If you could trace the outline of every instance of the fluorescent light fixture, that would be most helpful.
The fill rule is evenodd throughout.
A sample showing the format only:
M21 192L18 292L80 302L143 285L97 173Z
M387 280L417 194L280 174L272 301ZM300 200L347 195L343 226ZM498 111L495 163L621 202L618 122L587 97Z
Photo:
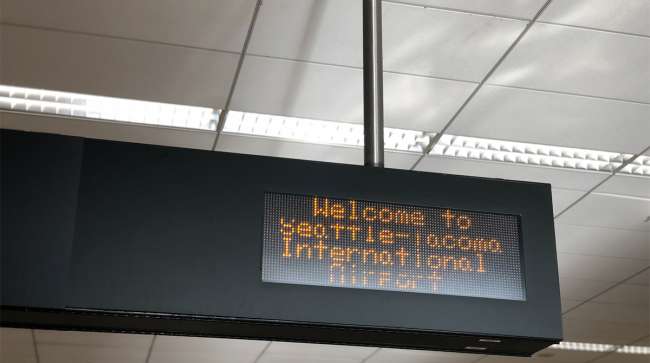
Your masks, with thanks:
M460 136L444 134L431 151L430 155L487 161L491 161L530 165L591 171L610 172L621 166L623 162L630 159L633 155L613 152L516 142L482 138ZM640 156L620 171L620 173L641 176L650 175L650 157Z
M356 147L362 147L364 143L363 124L358 124L316 120L231 111L229 111L223 131L228 134L240 134L310 143L338 145ZM422 152L429 141L429 136L423 132L391 128L384 128L384 139L385 149L408 152Z
M214 110L210 108L189 106L116 98L80 94L20 87L0 85L0 109L85 118L112 121L135 123L163 126L188 128L206 130L216 130L216 125L215 121L217 116Z
M568 350L576 351L599 352L612 352L616 350L617 346L609 344L583 343L581 342L561 342L558 344L554 344L549 347L553 349Z
M648 346L622 346L615 351L618 353L631 354L650 355L650 347Z
M0 108L17 112L26 112L93 119L215 131L219 111L210 108L189 106L97 96L20 87L0 85ZM429 155L456 158L609 173L618 168L634 155L612 152L460 136L444 134ZM363 125L359 124L229 111L223 132L227 134L245 135L300 142L355 147L363 147ZM434 134L413 130L384 128L385 149L395 151L421 153ZM650 176L650 156L640 156L621 169L618 173L637 176Z
M604 344L576 342L562 342L549 347L553 349L594 352L612 352L626 354L631 354L650 355L650 346L637 346Z

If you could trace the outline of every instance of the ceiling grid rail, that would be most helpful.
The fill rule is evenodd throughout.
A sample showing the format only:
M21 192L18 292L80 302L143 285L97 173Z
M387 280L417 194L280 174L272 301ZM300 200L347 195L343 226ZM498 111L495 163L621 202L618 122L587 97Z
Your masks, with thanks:
M616 97L597 95L593 95L557 90L553 90L543 89L528 87L517 85L506 85L494 83L490 83L487 85L494 87L507 88L517 90L531 91L534 92L550 93L569 96L582 97L591 99L621 102L632 104L645 105L650 105L650 102L639 101L637 100L632 100ZM563 24L558 26L564 26Z
M0 25L5 26L13 27L36 30L47 32L53 32L90 37L94 37L115 40L119 40L165 46L171 47L205 51L222 53L235 55L239 55L240 53L230 50L216 49L205 47L185 44L168 42L156 40L131 37L109 34L105 34L86 31L64 29L60 28L45 26L24 24L2 21Z
M259 363L262 358L266 353L270 347L272 343L271 341L270 341L266 343L264 347L256 357L253 363Z
M221 134L224 128L228 114L230 110L230 104L232 100L246 55L248 48L255 26L261 6L262 6L263 0L257 0L242 49L238 61L233 78L226 101L223 108L220 110L216 128L216 133L211 150L215 151Z
M252 52L246 54L251 57L282 61L286 62L299 63L318 66L346 69L358 71L363 70L363 68L358 66L352 65L340 64L315 60L299 59L288 58L282 56L261 54ZM384 76L386 74L398 75L430 79L443 80L457 82L476 84L477 82L471 80L427 74L421 74L405 72L403 71L389 70L383 69ZM592 96L596 98L602 98L598 96ZM537 91L543 92L546 90L538 90ZM650 104L650 103L637 102L639 103ZM591 96L583 95L586 97L593 97ZM502 86L506 88L511 86ZM638 101L627 101L630 102L636 102Z
M647 146L645 149L636 154L624 161L608 175L602 180L588 190L581 196L555 215L553 219L557 219L565 213L570 209L579 203L601 186L609 180L616 175L627 166L643 155L650 150L650 146Z
M563 24L554 22L546 21L538 21L539 24L546 24L550 25L561 26L578 29L598 32L615 34L627 36L637 37L649 39L650 35L643 34L623 31L610 29L600 29L595 27L591 27L583 25L579 25Z
M459 9L441 6L426 4L415 4L398 0L383 0L384 3L404 6L434 10L468 14L482 16L486 16L528 22L530 19L526 17L521 17L509 15L479 11L475 10ZM603 29L582 25L576 25L564 24L552 21L538 20L535 23L570 27L578 29L597 31L602 32L611 33L629 36L633 36L645 38L650 38L649 35L639 33L608 29Z
M370 359L375 356L380 352L382 348L378 347L369 354L364 358L363 359L360 363L367 363L369 360Z
M151 342L148 349L145 361L145 363L150 363L156 340L158 336L159 335L153 335Z
M210 51L215 51L233 54L241 54L237 52L226 50L219 50L211 48L159 41L146 39L81 31L74 31L51 27L22 24L9 21L0 21L1 25L29 28L38 30L66 32L66 33L115 39L148 43L170 46ZM526 22L531 21L528 18L496 13L483 12L475 10L420 4L414 4L396 0L383 0L383 3L402 6L421 8L430 10L443 11L469 15L484 16ZM650 35L638 33L609 29L603 29L583 25L567 24L550 21L537 20L536 23L541 24L545 24L593 31L645 38L650 38ZM255 55L257 54L251 53L247 55Z
M30 330L31 334L31 339L33 346L34 349L35 363L40 363L40 355L38 349L38 345L36 340L34 328Z
M527 33L548 7L552 0L547 0L516 38L511 44L473 90L468 97L441 130L432 137L429 143L424 149L422 154L414 163L409 170L414 170L427 155L432 151L434 147L440 140L445 133L466 107L486 83L493 74L505 60L508 56L520 42Z
M0 22L0 25L21 28L75 35L126 41L180 48L227 54L236 55L240 55L240 52L183 44L106 34L41 26L30 25L8 22ZM600 96L554 90L550 90L519 86L488 83L488 85L505 88L519 89L531 91L554 93L565 95L607 100L646 105L650 105L650 102L631 100L621 98ZM356 66L301 59L295 59L279 56L268 55L252 52L247 52L247 56L252 57L291 62L295 62L323 66L358 70L363 68ZM393 70L384 70L384 74L391 74L408 76L431 79L435 79L476 84L478 82L472 80L426 74L419 74ZM561 27L565 27L609 33L650 38L650 36L640 34L624 33L616 31L599 29L593 29L589 27L541 21L536 21L537 24L547 24ZM485 16L492 16L469 11L461 10L452 10L463 14ZM518 19L500 15L494 15L493 17L504 19L523 21ZM444 11L444 8L430 7L425 7L428 8Z
M448 7L429 4L420 4L410 3L405 1L395 0L383 0L384 3L403 6L417 8L419 8L457 13L471 14L474 15L494 17L512 20L529 21L529 19L525 17L520 17L509 15L495 13L485 12L475 10L459 9Z
M576 305L568 309L562 313L563 316L571 312L588 303L614 289L619 286L624 284L628 281L644 273L649 270L650 270L650 266L646 266L640 270L618 282L617 282L605 289L588 298Z

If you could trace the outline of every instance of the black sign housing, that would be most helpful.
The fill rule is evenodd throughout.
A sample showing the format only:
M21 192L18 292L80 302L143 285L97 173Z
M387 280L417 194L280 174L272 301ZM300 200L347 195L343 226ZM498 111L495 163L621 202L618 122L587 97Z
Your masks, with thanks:
M3 326L39 328L137 332L381 346L527 356L561 339L560 303L550 185L543 184L407 171L163 147L2 130L2 229L1 322ZM518 216L520 223L521 257L526 299L502 299L264 282L262 278L264 195L270 192L471 211Z

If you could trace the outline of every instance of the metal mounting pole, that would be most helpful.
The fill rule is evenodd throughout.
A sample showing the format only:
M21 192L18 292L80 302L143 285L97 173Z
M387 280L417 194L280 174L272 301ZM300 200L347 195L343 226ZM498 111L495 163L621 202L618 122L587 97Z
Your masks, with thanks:
M363 0L363 53L364 101L364 165L374 167L384 167L383 100L382 25L382 0Z

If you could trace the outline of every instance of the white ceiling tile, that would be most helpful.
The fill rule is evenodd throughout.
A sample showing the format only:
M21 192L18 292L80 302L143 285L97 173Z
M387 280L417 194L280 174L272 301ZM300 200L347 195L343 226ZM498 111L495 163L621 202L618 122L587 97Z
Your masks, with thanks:
M597 193L607 193L632 196L650 199L650 177L644 177L624 175L619 174L612 177L595 191ZM650 133L646 134L650 136Z
M556 222L555 227L557 251L564 253L590 255L609 257L630 258L650 261L650 241L647 232L630 230L574 225L570 225Z
M349 164L363 165L364 157L362 148L357 148L294 142L268 138L244 136L228 134L225 134L220 137L217 147L217 151L268 156ZM403 169L410 168L417 159L419 155L414 153L392 152L387 151L384 155L385 159L385 164L386 168Z
M362 89L362 74L360 70L270 59L253 56L247 56L245 60L231 106L233 110L326 120L363 123Z
M248 56L245 61L231 106L235 110L286 116L359 123L363 122L362 70L356 69ZM385 74L384 84L385 114L385 126L417 130L440 130L476 85L471 83L395 74Z
M382 348L380 350L364 363L392 363L397 362L420 363L442 362L447 363L472 363L481 357L475 354L449 353L445 352L423 351L396 349Z
M603 281L610 282L617 282L630 276L647 267L649 263L647 259L630 259L606 257L576 254L558 253L558 269L561 276L571 276L578 279Z
M489 83L530 88L565 92L643 102L650 102L650 88L647 83L650 78L650 38L623 35L619 34L593 31L556 25L538 23L534 25L489 81Z
M434 156L426 156L418 166L417 170L424 171L476 176L546 183L550 183L554 189L569 189L578 191L586 191L605 178L607 174L595 172L588 172L572 170L534 166L519 165L510 163L479 161L455 158Z
M31 330L27 329L0 328L0 361L4 362L19 363L37 363L35 348L33 342Z
M384 70L390 71L479 82L526 25L523 21L416 7L385 3L383 7L383 40ZM347 0L270 0L264 2L249 50L253 54L362 68L362 50L361 3Z
M266 0L260 11L248 52L254 54L350 66L361 67L362 61L362 27L361 23L362 15L361 2L345 0Z
M89 332L73 331L39 330L35 330L35 336L37 344L41 345L45 344L50 345L70 345L99 347L116 348L126 349L127 348L148 350L153 337L152 335L129 334Z
M575 300L582 301L590 298L604 291L612 286L612 282L593 280L577 278L573 276L560 275L560 291L562 299Z
M579 199L579 198L586 193L584 191L564 189L554 188L552 190L553 207L554 215L562 211L572 203Z
M650 358L646 355L632 354L611 354L595 360L593 363L646 363L650 362Z
M647 146L650 133L650 105L635 103L520 89L488 85L483 87L448 130L450 134L579 148L618 152L635 153Z
M645 325L647 329L650 329L650 313L648 303L641 305L615 304L609 303L604 303L588 302L570 311L563 316L567 319L584 320L592 320L622 323L631 323L641 325Z
M638 305L645 306L647 310L650 305L650 289L648 286L629 284L621 284L594 299L593 301L599 303L619 304ZM649 320L650 316L648 316Z
M558 218L559 222L565 224L569 224L591 226L597 226L645 231L650 244L650 234L646 231L650 231L650 223L645 222L646 218L650 215L650 200L646 200L611 196L607 195L590 194Z
M21 86L163 102L219 108L224 104L238 58L235 54L162 45L18 27L3 25L1 49L2 53L2 67L6 83Z
M303 362L316 360L320 361L347 362L360 362L374 352L377 348L337 345L278 342L272 342L264 354L260 362L281 362L283 358L289 361Z
M140 349L120 347L112 347L88 345L60 344L38 344L39 358L39 363L113 363L117 362L124 363L145 363L148 349Z
M231 363L253 363L269 343L264 341L257 341L233 339L206 338L190 337L163 336L157 336L148 363L166 363L189 362L216 363L226 362Z
M396 74L384 73L384 119L386 127L392 127L422 131L431 131L436 132L440 131L477 85L470 83ZM362 103L359 103L356 108L359 112L355 112L356 120L363 120ZM355 87L360 83L356 83Z
M540 21L586 27L637 34L650 35L650 3L646 0L554 0L541 17Z
M626 344L631 341L638 339L648 334L648 329L647 324L625 323L596 320L568 319L563 319L564 341L597 343L604 344Z
M64 30L138 39L237 52L241 51L256 0L194 0L190 2L171 0L145 0L120 2L97 0L4 0L1 18L3 22Z
M463 0L399 0L395 1L419 5L440 7L465 11L484 13L487 14L529 19L533 17L545 2L545 0L511 0L489 1Z
M84 363L88 362L101 363L121 362L126 363L142 363L146 358L153 336L147 335L107 333L85 332L36 330L35 335L41 363Z
M488 16L474 15L434 10L425 10L421 8L406 6L391 6L387 3L383 8L383 49L385 70L422 75L428 75L479 82L487 73L526 26L526 22Z
M22 114L5 114L0 111L0 115L4 115L0 122L0 128L76 136L91 138L158 145L198 149L210 150L216 133L205 131L141 125L103 121L94 121Z

